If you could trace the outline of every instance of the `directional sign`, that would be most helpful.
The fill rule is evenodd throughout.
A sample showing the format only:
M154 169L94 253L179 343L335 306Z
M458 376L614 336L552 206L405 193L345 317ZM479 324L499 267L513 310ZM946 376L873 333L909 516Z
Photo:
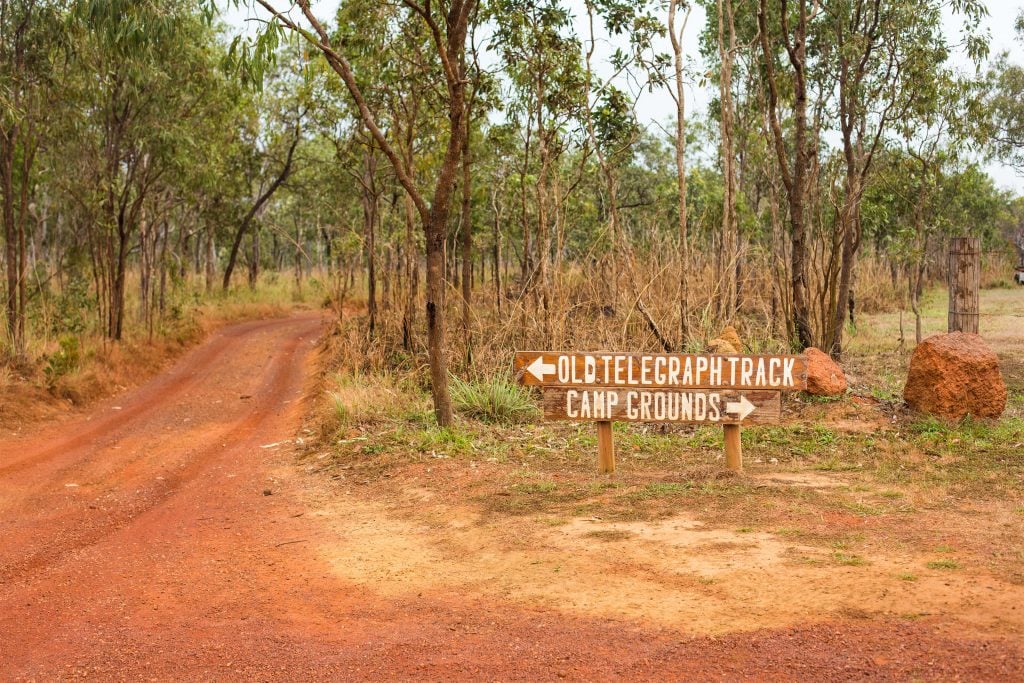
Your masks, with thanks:
M612 427L613 421L705 423L722 425L726 466L737 471L742 469L741 425L776 423L781 420L781 392L805 390L807 386L807 363L804 356L790 355L697 354L641 354L608 352L516 352L514 365L517 379L522 384L542 387L544 417L548 419L596 422L599 472L606 473L616 471Z
M554 420L595 421L670 422L750 425L779 422L781 416L781 394L777 391L751 390L746 391L724 390L627 389L611 387L543 387L543 408L545 418Z
M586 353L519 352L515 358L515 369L521 383L534 386L586 387L595 386L630 388L715 389L797 391L806 389L806 359L797 355L644 354L600 352Z

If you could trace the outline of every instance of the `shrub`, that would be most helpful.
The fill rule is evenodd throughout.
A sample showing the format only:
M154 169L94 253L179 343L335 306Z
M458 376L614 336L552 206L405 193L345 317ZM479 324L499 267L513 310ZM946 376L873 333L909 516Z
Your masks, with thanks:
M59 378L77 369L80 362L80 351L78 337L70 334L60 337L58 351L49 356L44 372L51 385Z
M455 408L464 415L484 422L510 424L528 421L536 417L538 411L528 390L513 383L502 377L496 377L488 380L467 382L453 376L450 379L450 393Z

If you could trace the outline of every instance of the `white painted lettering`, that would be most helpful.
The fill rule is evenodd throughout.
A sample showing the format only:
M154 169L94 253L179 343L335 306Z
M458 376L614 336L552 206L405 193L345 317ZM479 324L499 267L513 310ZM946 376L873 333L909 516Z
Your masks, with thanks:
M654 381L656 385L664 385L666 382L666 374L665 370L667 363L667 359L663 356L659 356L654 359L654 370L653 368Z
M708 362L708 356L698 356L696 359L696 382L701 384L703 374L707 372L709 363Z
M572 380L570 371L571 359L567 356L562 355L557 357L557 373L558 381L563 384L568 384Z
M753 359L748 357L743 357L741 363L741 386L750 386L754 370L753 369Z
M709 378L709 384L713 386L720 386L722 379L722 371L723 363L721 357L714 357L710 359Z
M721 418L720 402L721 398L720 394L716 393L711 393L708 398L708 419L716 422L720 420Z
M680 368L680 360L678 356L671 356L668 361L668 378L667 383L670 385L674 385L679 383Z
M730 377L729 382L730 386L735 386L737 377L736 376L737 370L736 366L740 359L734 356L727 357L730 367L729 375Z

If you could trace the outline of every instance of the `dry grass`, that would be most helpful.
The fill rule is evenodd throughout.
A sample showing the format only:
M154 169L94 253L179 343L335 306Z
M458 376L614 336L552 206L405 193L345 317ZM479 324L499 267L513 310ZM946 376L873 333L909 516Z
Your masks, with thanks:
M49 324L46 312L35 321L24 356L12 360L9 351L0 350L0 356L10 359L0 366L0 429L21 429L36 421L52 417L66 410L68 405L83 406L137 384L158 372L169 362L218 327L236 321L281 316L296 308L322 304L326 289L316 281L308 280L301 293L295 289L294 280L271 273L263 277L255 291L244 285L236 286L228 294L214 293L207 296L198 280L185 283L168 297L166 317L153 331L152 336L136 315L135 286L129 282L126 327L122 342L112 343L99 333L92 311L78 310L80 323L86 323L86 329L76 334L55 334Z
M896 312L861 315L845 359L854 394L830 402L796 395L786 398L784 425L743 429L746 472L737 476L723 468L721 429L680 425L614 425L619 470L612 479L594 474L596 438L592 425L537 423L513 426L488 424L462 416L451 429L437 429L430 418L425 370L415 361L422 356L395 347L386 338L367 344L363 317L348 315L333 338L325 362L359 369L335 384L344 390L345 415L354 415L315 466L344 482L360 482L371 495L402 496L409 486L470 507L485 519L528 518L551 524L594 518L626 522L658 520L688 512L721 526L771 532L828 550L832 565L860 566L882 548L910 547L925 553L942 544L963 549L1017 580L1024 581L1024 546L1014 534L1023 529L1024 485L1024 342L1018 331L1021 291L996 288L982 291L983 333L1003 359L1011 402L1005 419L949 425L907 414L900 398L913 339L909 337L900 349ZM474 362L459 364L470 379L507 372L514 344L539 345L543 341L536 328L519 330L513 311L506 322L494 316L475 320ZM579 345L654 348L643 327L615 327L620 317L591 313L588 324L577 319ZM946 298L943 290L931 290L924 300L925 333L944 330ZM373 402L374 410L355 412L359 400ZM639 342L630 342L629 329L635 329ZM452 353L465 348L455 338ZM400 368L383 374L376 367Z

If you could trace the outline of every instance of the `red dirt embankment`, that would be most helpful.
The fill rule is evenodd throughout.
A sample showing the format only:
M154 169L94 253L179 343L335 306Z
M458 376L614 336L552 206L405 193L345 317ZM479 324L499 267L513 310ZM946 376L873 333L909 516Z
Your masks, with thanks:
M303 506L317 480L298 473L285 443L300 429L302 392L322 323L314 314L240 325L223 329L164 374L134 392L102 404L88 417L0 446L0 678L22 680L92 677L103 679L331 680L346 679L663 679L667 678L846 679L854 678L1007 679L1024 677L1020 649L1005 640L979 640L942 635L932 623L832 623L714 637L693 636L620 619L590 618L459 595L389 597L345 581L311 547L333 528Z

